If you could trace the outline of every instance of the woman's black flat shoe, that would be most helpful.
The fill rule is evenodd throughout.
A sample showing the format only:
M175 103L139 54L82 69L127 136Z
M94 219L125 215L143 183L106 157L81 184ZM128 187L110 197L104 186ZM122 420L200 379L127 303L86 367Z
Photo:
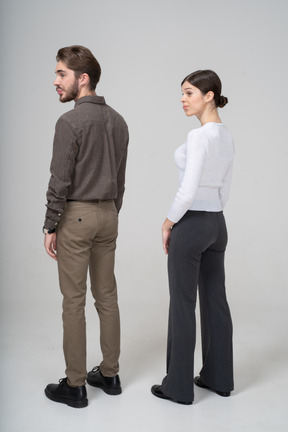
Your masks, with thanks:
M201 380L200 376L196 376L194 379L194 382L197 386L202 388L207 389L214 392L223 397L228 397L230 396L230 392L223 392L215 390L205 385Z
M192 403L192 401L187 402L183 401L177 401L165 395L161 390L161 385L153 385L151 389L152 394L157 397L163 399L169 400L176 403L187 405L191 405Z

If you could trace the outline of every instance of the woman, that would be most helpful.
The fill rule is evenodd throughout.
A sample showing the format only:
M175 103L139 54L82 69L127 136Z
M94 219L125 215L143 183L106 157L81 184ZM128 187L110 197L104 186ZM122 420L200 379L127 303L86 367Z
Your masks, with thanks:
M188 75L182 82L182 100L183 108L187 116L197 116L202 126L190 132L185 143L175 151L175 161L179 171L179 188L162 228L163 249L168 256L168 268L170 299L167 353L167 374L160 385L154 385L151 390L155 396L183 404L192 404L194 397L193 382L200 387L211 390L222 396L229 396L233 388L232 329L231 317L225 291L224 255L227 242L227 232L222 210L227 201L230 188L234 147L232 136L219 117L217 108L226 106L228 99L221 95L221 82L216 73L210 70L201 70ZM198 286L200 303L203 365L199 376L194 379L195 317L197 286Z

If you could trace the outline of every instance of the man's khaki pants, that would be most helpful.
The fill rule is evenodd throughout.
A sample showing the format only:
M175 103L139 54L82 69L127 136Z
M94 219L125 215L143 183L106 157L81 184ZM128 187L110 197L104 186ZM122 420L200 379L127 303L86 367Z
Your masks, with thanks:
M100 368L103 375L108 377L114 376L119 372L120 338L120 323L117 296L117 288L114 273L115 250L118 231L118 214L113 200L106 201L84 202L74 201L68 202L57 230L57 244L58 266L60 288L63 296L63 347L66 364L66 373L69 385L73 387L84 385L87 376L86 361L86 326L85 313L86 293L87 289L86 284L88 269L90 274L91 288L100 322L100 342L103 358Z

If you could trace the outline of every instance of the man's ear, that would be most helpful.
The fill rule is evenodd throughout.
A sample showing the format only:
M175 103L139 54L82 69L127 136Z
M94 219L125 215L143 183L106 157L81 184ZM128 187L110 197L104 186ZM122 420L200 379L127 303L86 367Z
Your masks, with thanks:
M90 79L88 74L86 73L82 73L84 74L81 74L79 78L79 82L82 87L87 86L89 86Z

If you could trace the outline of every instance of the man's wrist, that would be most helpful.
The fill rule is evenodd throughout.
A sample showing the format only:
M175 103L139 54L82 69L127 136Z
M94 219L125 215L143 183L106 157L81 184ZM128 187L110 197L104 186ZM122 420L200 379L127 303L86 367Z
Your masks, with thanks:
M44 227L43 226L43 230L42 230L44 234L50 234L55 233L56 230L54 229L56 228L52 229L47 229Z

